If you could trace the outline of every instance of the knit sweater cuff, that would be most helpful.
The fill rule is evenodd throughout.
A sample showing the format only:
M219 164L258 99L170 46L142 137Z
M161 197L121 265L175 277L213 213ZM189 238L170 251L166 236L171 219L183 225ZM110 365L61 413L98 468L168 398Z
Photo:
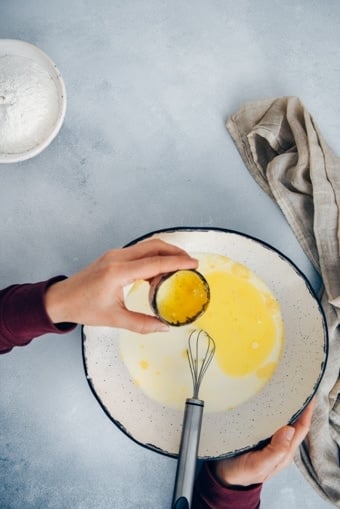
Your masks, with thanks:
M0 291L0 352L8 351L14 346L22 346L28 343L34 338L49 333L54 333L59 334L68 332L76 327L76 324L67 323L55 324L52 323L46 311L44 301L44 296L47 288L51 285L66 278L66 276L57 276L46 281L34 283L14 285Z

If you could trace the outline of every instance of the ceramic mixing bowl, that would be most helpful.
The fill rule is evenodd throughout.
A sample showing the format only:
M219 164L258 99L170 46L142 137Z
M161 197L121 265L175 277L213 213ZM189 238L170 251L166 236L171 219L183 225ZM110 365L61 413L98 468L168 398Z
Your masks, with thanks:
M285 424L294 422L316 392L325 369L328 344L324 315L309 283L302 273L288 258L266 243L238 232L220 229L188 228L175 228L147 234L131 243L142 242L147 239L158 238L178 246L192 254L227 257L235 263L242 277L242 267L246 267L274 295L282 317L283 339L276 368L266 382L254 393L249 392L256 379L255 373L240 377L237 373L226 377L215 367L209 367L202 385L201 397L206 402L199 451L200 458L214 458L227 457L255 447L269 439L276 430ZM178 454L185 398L190 396L190 377L185 352L185 336L181 336L183 328L174 328L168 333L134 336L114 328L84 326L83 331L83 355L86 374L91 390L108 416L121 430L138 443L152 450L173 456ZM145 296L136 289L133 305L145 312L151 312L147 296L147 283L139 283L146 285ZM153 374L153 378L143 380L147 373ZM229 318L226 310L226 325Z

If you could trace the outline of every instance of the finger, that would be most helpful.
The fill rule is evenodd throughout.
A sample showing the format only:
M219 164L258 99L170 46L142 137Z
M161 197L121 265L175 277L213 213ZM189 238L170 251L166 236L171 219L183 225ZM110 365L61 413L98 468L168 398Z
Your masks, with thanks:
M121 254L126 261L131 260L138 259L151 256L164 255L187 255L186 251L172 244L167 243L159 239L154 239L145 241L123 249Z
M160 321L156 318L152 316L123 309L120 313L119 318L119 327L125 329L142 334L152 333L157 332L166 332L169 330L168 326Z
M307 428L309 428L311 423L312 416L315 404L315 400L313 399L307 406L293 425L296 429L300 427Z
M294 441L295 436L296 432L295 428L292 426L284 426L277 431L273 436L270 445L268 446L271 450L276 452L278 456L283 452L283 456L290 453L291 448Z
M198 264L197 260L190 258L185 255L173 255L171 256L154 256L138 260L131 261L124 267L124 274L125 284L128 284L138 279L142 279L147 280L160 274L186 269L192 269L196 268Z

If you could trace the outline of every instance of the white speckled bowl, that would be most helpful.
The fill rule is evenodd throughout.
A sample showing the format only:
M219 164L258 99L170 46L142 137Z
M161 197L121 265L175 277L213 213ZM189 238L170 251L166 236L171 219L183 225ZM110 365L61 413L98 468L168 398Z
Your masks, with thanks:
M23 57L31 60L37 64L48 73L56 88L56 107L58 111L57 116L50 123L48 131L45 133L45 137L39 140L39 142L34 142L30 148L24 151L16 153L5 153L0 151L0 163L13 163L29 159L41 153L53 140L57 135L63 123L66 111L66 106L67 102L65 84L60 72L55 64L46 53L34 45L21 40L9 39L0 39L0 57L11 55L19 57Z
M285 340L281 359L274 374L261 391L244 403L232 410L204 414L199 453L200 458L226 457L257 446L268 439L282 425L293 422L308 403L316 391L324 372L328 349L328 339L324 316L319 304L307 280L292 262L272 247L258 240L236 232L220 229L177 228L148 234L132 243L155 237L179 246L189 252L203 252L224 255L247 266L265 282L279 302L285 331ZM118 341L118 329L85 326L83 330L83 355L86 374L92 391L107 414L119 428L138 443L151 449L169 455L176 456L179 448L183 412L159 404L149 398L134 385L120 356Z

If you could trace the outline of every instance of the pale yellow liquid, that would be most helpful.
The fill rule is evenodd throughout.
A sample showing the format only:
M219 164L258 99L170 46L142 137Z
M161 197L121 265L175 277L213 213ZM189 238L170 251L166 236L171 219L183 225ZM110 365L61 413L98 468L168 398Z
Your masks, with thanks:
M219 366L226 375L235 376L243 376L253 372L260 367L273 349L276 338L275 323L273 317L273 311L278 311L278 303L268 294L261 292L253 285L248 277L230 272L216 271L206 275L211 291L211 299L208 309L196 322L197 327L206 331L214 339L216 346L216 359Z
M263 388L273 375L280 359L283 341L283 327L279 304L270 290L255 274L246 267L226 257L218 255L195 253L200 263L198 269L207 280L210 288L210 300L207 310L192 324L181 327L170 327L169 332L142 335L122 330L120 338L120 348L122 357L136 390L142 390L146 396L163 405L182 409L186 398L192 396L192 382L186 353L189 335L193 329L205 329L217 344L215 356L204 378L199 395L205 402L205 412L223 411L235 407L252 397ZM133 286L126 300L129 308L151 314L151 310L148 301L148 293L149 285L145 282L139 282Z

